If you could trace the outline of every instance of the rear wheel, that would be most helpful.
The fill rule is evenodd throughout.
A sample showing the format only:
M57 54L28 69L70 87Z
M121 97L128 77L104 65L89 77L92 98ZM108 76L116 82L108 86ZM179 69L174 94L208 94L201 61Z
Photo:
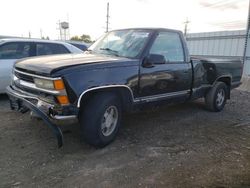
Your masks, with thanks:
M223 82L217 82L213 87L207 94L205 97L205 100L207 108L211 111L218 112L222 110L223 110L224 106L225 106L228 94L227 92L230 92L227 87L227 85Z
M118 132L120 126L121 114L121 105L118 97L111 93L100 93L93 96L87 104L83 106L80 112L79 119L83 138L87 143L96 147L103 147L105 146L114 140Z

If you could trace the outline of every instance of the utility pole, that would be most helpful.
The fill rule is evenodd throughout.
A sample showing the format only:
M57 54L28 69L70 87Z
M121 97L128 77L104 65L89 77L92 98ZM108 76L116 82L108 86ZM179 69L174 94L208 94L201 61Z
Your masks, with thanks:
M245 65L247 53L248 48L250 51L250 37L249 39L250 35L250 0L249 1L248 16L247 22L246 33L245 45L243 58L243 62Z
M68 40L70 40L70 26L68 29ZM67 22L70 23L69 20L69 13L67 13Z
M109 30L109 16L110 18L109 13L109 1L107 4L107 9L106 22L106 32L110 31Z
M187 17L186 20L184 23L185 24L184 31L184 36L186 37L188 29L188 25L190 22Z
M40 31L40 38L43 39L43 33L41 28Z
M58 24L58 28L57 28L59 31L59 40L62 40L62 31L60 19L57 24Z

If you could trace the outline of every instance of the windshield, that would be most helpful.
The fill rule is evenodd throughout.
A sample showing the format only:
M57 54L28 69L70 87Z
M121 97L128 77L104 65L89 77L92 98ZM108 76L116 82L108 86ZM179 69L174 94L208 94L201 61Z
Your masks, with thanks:
M149 31L141 30L117 30L119 31L114 31L110 32L102 37L92 45L92 46L88 49L94 53L109 55L125 57L132 58L134 58L139 55L139 54L143 49L146 43L150 33Z

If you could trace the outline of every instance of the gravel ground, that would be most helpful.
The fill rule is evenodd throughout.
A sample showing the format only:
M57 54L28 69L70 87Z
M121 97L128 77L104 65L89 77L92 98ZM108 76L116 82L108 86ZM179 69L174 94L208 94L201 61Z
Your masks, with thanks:
M206 111L202 100L175 106L170 106L128 115L123 118L123 126L115 142L103 149L96 149L80 141L78 124L65 125L61 126L65 134L65 143L61 150L57 148L56 141L51 132L42 121L31 119L29 114L21 114L9 110L7 96L0 96L0 187L131 187L226 187L250 187L250 93L234 90L232 94L232 98L227 104L223 112L215 113Z

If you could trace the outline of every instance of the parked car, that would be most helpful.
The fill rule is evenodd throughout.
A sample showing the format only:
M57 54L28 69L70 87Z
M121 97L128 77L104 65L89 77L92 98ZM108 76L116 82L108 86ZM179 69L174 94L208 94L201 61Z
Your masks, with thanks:
M82 50L82 51L86 51L90 45L91 44L83 43L85 42L71 41L65 41L68 43Z
M31 110L39 115L53 131L57 137L59 146L62 146L62 133L59 127L52 120L78 119L80 123L81 133L86 142L97 147L103 147L113 141L117 134L121 124L122 112L130 112L134 109L146 107L144 105L178 103L205 97L207 109L216 112L221 111L230 97L230 91L241 84L242 64L241 60L228 60L193 58L189 56L187 46L182 33L175 30L142 28L111 31L92 45L88 51L81 55L62 55L33 58L28 60L22 60L16 64L13 73L13 82L7 89L12 109L24 112Z
M0 42L0 93L5 93L5 91L6 87L10 84L12 67L16 60L29 57L56 54L78 53L82 53L82 51L75 47L69 44L64 42L45 40L28 39L14 38L10 38L8 39L1 39Z

